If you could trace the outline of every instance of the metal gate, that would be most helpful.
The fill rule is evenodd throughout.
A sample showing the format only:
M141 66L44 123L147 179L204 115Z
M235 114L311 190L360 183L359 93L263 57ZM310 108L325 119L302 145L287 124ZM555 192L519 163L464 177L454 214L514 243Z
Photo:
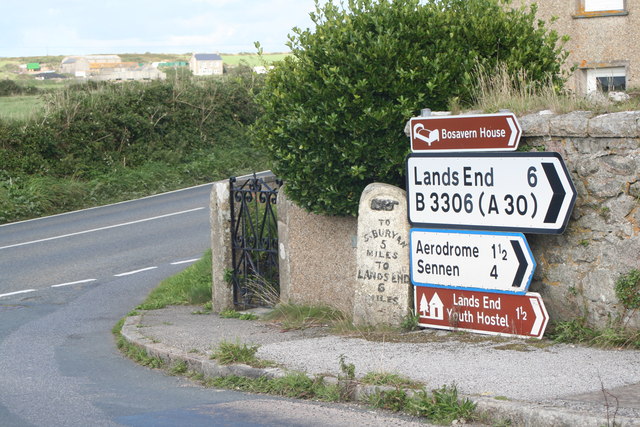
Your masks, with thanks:
M270 171L238 178L234 177L230 178L230 200L232 256L233 269L232 276L234 304L243 307L270 306L276 304L279 296L278 246L276 201L278 190L282 183Z

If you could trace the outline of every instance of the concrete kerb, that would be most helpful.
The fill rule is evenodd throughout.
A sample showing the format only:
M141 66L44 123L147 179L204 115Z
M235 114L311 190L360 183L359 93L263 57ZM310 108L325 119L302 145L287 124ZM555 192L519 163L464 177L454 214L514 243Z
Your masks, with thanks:
M184 362L189 370L199 373L207 377L221 377L233 375L254 378L264 377L273 378L281 377L287 375L285 370L278 368L255 368L244 364L222 365L215 360L206 355L195 353L186 353L182 351L152 340L140 333L139 328L142 315L126 317L121 332L122 337L131 344L136 346L145 350L149 356L159 358L168 365L171 365L181 361Z
M210 378L234 375L249 378L277 378L285 376L289 371L279 368L255 368L244 364L222 365L205 355L198 353L187 353L151 339L143 335L140 331L142 315L127 316L121 330L122 337L129 343L145 350L150 356L159 358L169 366L179 362L184 362L189 370ZM514 426L542 426L567 427L574 426L597 427L609 425L607 418L587 413L594 408L585 408L584 413L556 406L535 404L519 401L501 401L487 396L459 396L471 400L477 405L477 410L486 414L495 419L509 419ZM392 386L373 386L346 381L353 400L359 402L367 402L370 395L381 392L397 390ZM615 416L615 426L640 426L640 420ZM344 381L330 376L324 378L328 383L337 384ZM417 391L410 389L403 390L410 396Z

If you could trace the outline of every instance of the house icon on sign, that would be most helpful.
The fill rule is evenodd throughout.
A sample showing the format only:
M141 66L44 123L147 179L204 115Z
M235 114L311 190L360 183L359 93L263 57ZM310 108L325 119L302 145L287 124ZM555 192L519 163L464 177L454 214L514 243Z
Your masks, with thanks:
M421 318L439 320L444 320L444 315L443 304L440 298L435 292L431 300L432 301L428 301L423 293L419 306L420 319Z

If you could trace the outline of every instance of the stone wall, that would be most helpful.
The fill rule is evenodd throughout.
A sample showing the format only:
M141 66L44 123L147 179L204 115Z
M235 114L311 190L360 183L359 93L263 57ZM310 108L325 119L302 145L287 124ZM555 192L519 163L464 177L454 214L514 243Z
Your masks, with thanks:
M356 272L356 248L357 220L353 217L337 217L318 215L307 212L287 199L284 188L280 189L277 203L278 217L280 287L282 301L300 304L317 305L329 305L347 314L351 314L354 298L354 283Z
M596 325L605 326L609 318L627 314L630 325L640 327L640 313L626 313L617 300L614 289L616 280L623 274L640 267L640 112L625 112L597 116L589 112L577 112L561 115L543 113L519 117L524 136L520 143L524 149L559 152L566 163L578 193L576 204L565 233L561 235L526 235L538 266L530 290L541 293L552 321L569 320L585 315ZM353 313L354 292L357 283L356 250L357 218L332 217L310 214L293 204L281 191L278 199L281 293L282 300L304 304L329 304L346 313ZM226 218L215 210L224 203L225 195L216 193L216 198L221 197L220 202L212 201L212 223L224 225ZM222 289L218 295L224 302L214 304L215 308L229 302L229 290ZM221 244L220 238L212 244Z
M640 112L624 112L597 116L589 112L577 112L561 115L542 113L520 117L524 137L520 144L535 150L554 151L561 154L570 172L578 194L575 207L566 231L561 235L526 235L538 265L530 290L541 293L552 320L569 320L585 314L594 324L605 326L610 316L631 314L630 324L640 327L640 316L636 313L625 313L615 297L615 282L622 275L633 269L640 269Z

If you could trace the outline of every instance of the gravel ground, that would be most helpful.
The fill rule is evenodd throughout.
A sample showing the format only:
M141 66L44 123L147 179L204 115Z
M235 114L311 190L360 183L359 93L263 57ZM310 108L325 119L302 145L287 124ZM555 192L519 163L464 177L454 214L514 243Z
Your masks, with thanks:
M309 374L341 375L339 359L343 356L346 363L354 363L357 378L369 372L397 373L423 383L429 388L437 388L455 383L461 394L502 398L542 405L570 407L579 411L581 407L597 405L602 410L602 390L618 389L627 398L618 415L635 416L640 415L640 350L607 350L534 340L500 339L472 334L457 335L442 331L427 330L403 336L407 342L372 341L333 335L322 329L284 332L277 327L262 322L220 318L216 315L193 315L194 307L172 307L144 313L139 329L143 335L185 352L196 350L208 354L223 340L240 343L260 344L257 357L274 361L289 369L303 371Z
M611 351L565 345L554 345L541 349L528 346L526 351L505 349L491 341L475 343L453 341L421 344L372 342L361 339L328 336L320 338L267 344L260 347L257 357L276 361L294 369L302 370L312 374L327 373L339 374L339 358L343 354L346 362L355 364L357 376L372 372L387 372L400 374L421 382L432 388L455 382L461 393L477 395L502 396L516 400L542 400L599 390L602 384L608 388L640 382L640 351Z

